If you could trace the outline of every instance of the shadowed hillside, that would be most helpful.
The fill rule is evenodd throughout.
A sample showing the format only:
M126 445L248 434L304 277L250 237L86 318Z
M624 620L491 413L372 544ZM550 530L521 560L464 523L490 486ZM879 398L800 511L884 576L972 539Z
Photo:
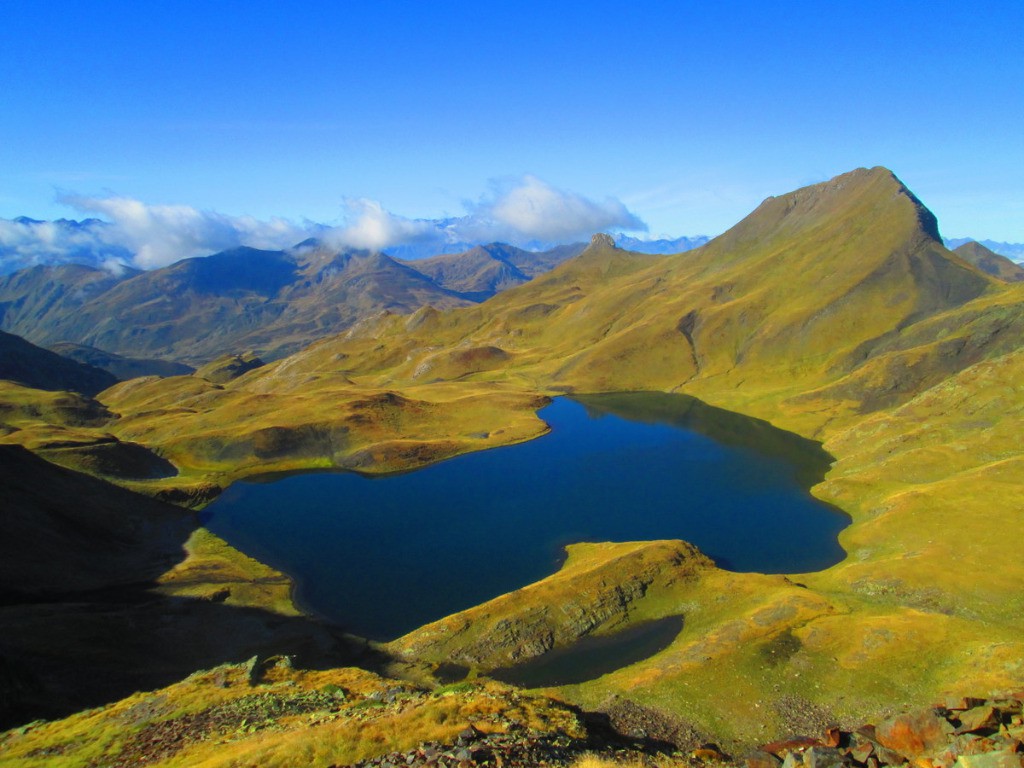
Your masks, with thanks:
M4 489L3 516L0 520L0 599L31 595L40 596L89 591L108 586L134 584L153 580L182 558L184 543L195 524L190 514L179 508L150 500L87 475L61 468L42 460L20 446L0 445L0 480Z
M0 331L0 379L5 379L35 388L49 390L71 390L93 395L117 382L117 377L101 368L74 360L35 346L17 336Z
M0 445L0 486L4 487L0 526L0 729L42 717L55 717L115 700L139 689L157 687L179 679L198 668L244 659L256 653L296 653L306 664L351 662L354 650L324 627L295 616L287 597L288 579L226 548L208 534L199 535L194 516L183 509L140 496L87 475L54 466L18 446Z
M506 244L480 245L462 253L442 255L405 262L409 267L425 275L439 285L477 301L483 301L501 291L524 283L575 256L584 248L583 244L564 246L542 252L531 252Z
M122 281L142 273L134 270L120 270L117 274L99 268L74 264L51 266L34 266L0 278L0 323L4 330L19 335L39 344L76 340L82 331L78 311Z
M193 371L192 367L179 363L156 359L142 359L118 355L88 346L64 342L51 345L50 349L58 354L107 371L120 380L152 375L161 376L186 375Z

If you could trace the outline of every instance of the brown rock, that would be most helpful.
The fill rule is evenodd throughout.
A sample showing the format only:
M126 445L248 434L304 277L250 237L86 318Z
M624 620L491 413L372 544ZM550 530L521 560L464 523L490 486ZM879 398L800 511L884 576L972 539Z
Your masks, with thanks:
M842 731L837 727L831 727L826 730L826 734L823 740L823 744L827 747L835 748L840 746L842 739Z
M830 747L820 746L812 746L805 751L803 755L803 764L804 768L842 768L844 763L842 755L839 750Z
M857 762L861 764L866 764L868 760L874 753L874 748L872 744L865 740L850 748L849 755Z
M952 746L950 746L940 752L935 759L936 768L952 768L959 756L959 751Z
M993 704L999 712L1005 716L1021 715L1024 710L1024 702L1018 700L1013 699L996 702Z
M953 728L945 719L937 716L933 710L925 710L915 713L900 715L876 726L876 739L882 746L892 750L907 758L913 758L938 751L945 747Z
M1000 723L1000 715L993 706L978 706L965 711L959 714L960 725L956 732L960 733L987 732L998 730Z
M999 751L1009 746L986 736L963 735L959 738L968 740L961 752L968 755Z
M955 697L946 699L942 705L947 709L953 711L961 711L971 709L985 704L985 700L972 697L962 697L958 698Z
M908 762L908 758L894 750L878 745L873 756L869 760L868 766L871 766L871 762L875 761L876 768L878 764L885 766L899 766Z
M874 725L868 724L858 727L853 733L855 736L874 741L876 740L876 729Z
M763 750L757 750L745 756L744 761L746 768L777 768L780 764L780 759L773 754Z
M709 746L696 749L691 752L691 758L703 762L721 762L727 759L723 753L715 747Z

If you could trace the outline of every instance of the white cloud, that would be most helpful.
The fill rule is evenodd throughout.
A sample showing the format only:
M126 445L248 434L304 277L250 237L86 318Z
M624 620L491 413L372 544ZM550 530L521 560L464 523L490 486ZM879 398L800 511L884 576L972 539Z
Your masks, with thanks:
M588 237L597 232L610 229L647 230L646 225L621 202L611 198L595 201L573 192L555 188L535 176L526 175L515 183L496 188L493 197L472 207L469 216L464 220L469 230L489 230L496 235L505 234L512 240L561 241Z
M477 202L466 202L467 215L442 220L410 219L387 211L379 202L363 199L346 200L347 224L324 235L330 242L361 248L379 249L416 244L443 245L503 241L515 244L564 242L588 238L598 231L615 230L646 231L647 226L618 200L594 201L576 193L556 188L533 176L527 175L518 179L494 184L490 195Z
M275 249L288 247L308 236L306 229L280 218L263 221L247 216L235 217L182 205L149 205L134 199L122 197L101 198L66 195L61 201L81 211L102 215L111 223L99 231L104 242L132 251L134 265L144 269L161 267L185 258L204 255L242 245L258 248Z
M374 250L380 250L389 246L435 240L441 238L441 232L436 222L428 220L414 220L394 214L386 210L380 202L362 198L345 199L346 226L327 229L319 237L332 245Z
M446 246L504 241L519 245L565 242L587 238L595 232L610 230L647 230L646 225L615 198L595 201L574 192L558 189L528 174L518 179L493 184L490 195L466 204L466 215L445 219L413 219L390 212L378 201L360 198L344 199L345 223L335 228L309 221L298 224L282 218L262 220L247 216L233 216L183 205L151 205L132 198L116 196L99 197L65 194L59 200L80 212L100 216L104 220L39 222L28 220L0 220L0 273L42 263L79 262L116 270L128 266L146 269L161 267L188 257L202 256L243 245L268 249L286 249L313 235L334 246L378 250L399 246L415 246L420 253L441 252Z
M126 262L132 257L128 250L105 241L100 235L99 230L106 226L101 222L81 224L67 221L36 221L22 218L13 220L0 219L0 274L37 265L71 262L98 266L106 262Z

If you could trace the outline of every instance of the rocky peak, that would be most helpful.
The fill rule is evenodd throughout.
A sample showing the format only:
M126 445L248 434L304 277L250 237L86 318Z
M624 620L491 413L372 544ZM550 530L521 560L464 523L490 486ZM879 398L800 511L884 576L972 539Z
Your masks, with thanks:
M606 233L596 233L591 240L590 247L598 247L617 248L616 244L613 238Z

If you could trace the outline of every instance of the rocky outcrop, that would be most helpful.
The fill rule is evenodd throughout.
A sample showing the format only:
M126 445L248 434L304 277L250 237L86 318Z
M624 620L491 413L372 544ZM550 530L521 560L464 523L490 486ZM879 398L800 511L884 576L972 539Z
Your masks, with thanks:
M615 249L617 246L613 238L609 235L605 233L599 233L592 236L590 246L595 248L602 247Z
M954 698L928 709L898 715L875 725L865 725L852 731L831 728L820 738L796 738L764 745L744 759L746 768L878 768L884 766L915 766L919 768L1021 768L1024 764L1024 720L1022 714L1023 692L996 699Z

